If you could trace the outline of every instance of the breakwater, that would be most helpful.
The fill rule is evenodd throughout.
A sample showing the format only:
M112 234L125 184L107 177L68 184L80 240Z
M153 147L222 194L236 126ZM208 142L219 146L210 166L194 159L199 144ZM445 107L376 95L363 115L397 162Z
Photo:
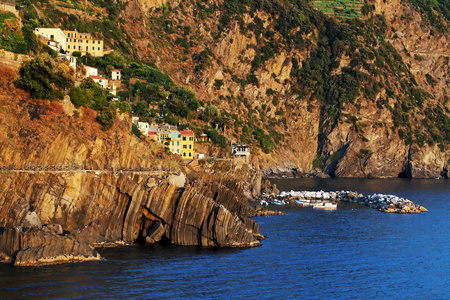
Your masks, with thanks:
M379 194L365 195L352 191L337 191L333 192L315 191L291 191L287 192L281 192L280 194L270 193L263 193L262 196L261 205L267 205L271 204L276 205L298 205L304 207L311 207L321 209L336 209L340 201L344 202L355 203L373 208L383 212L392 213L414 213L427 212L428 210L423 206L414 204L411 200L393 195Z

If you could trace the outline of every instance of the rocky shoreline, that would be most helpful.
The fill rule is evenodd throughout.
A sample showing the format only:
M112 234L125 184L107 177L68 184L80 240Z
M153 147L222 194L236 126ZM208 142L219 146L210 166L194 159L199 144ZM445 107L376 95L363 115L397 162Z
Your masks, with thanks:
M423 206L414 204L411 200L399 197L395 195L374 194L372 195L363 195L357 192L347 191L326 192L322 191L289 191L291 192L271 193L263 193L261 199L261 204L289 205L293 205L301 203L307 203L307 206L314 206L314 204L323 203L337 204L342 201L343 202L355 203L373 208L385 213L399 213L403 214L410 213L416 213L427 212L428 210Z
M323 172L318 169L314 169L310 171L304 171L300 168L270 168L262 171L262 175L263 179L274 179L297 178L330 178L329 175Z
M250 206L240 181L217 174L187 179L184 174L169 174L165 177L146 176L142 174L75 172L49 174L41 173L16 172L5 174L0 172L0 186L3 190L4 197L0 199L0 260L19 266L34 266L78 262L102 259L95 247L109 247L139 242L216 247L257 247L264 238L257 223L248 217L275 213L268 210L258 210Z
M306 178L332 178L329 174L318 169L313 169L309 171L305 171L300 168L289 168L276 167L262 170L262 179L283 179ZM442 172L434 173L428 172L422 171L424 172L415 171L415 176L409 175L403 172L396 177L415 178L445 179L449 179L448 167L444 165ZM380 177L374 177L377 178L396 178L392 176L382 176ZM375 178L371 176L368 176L368 178Z

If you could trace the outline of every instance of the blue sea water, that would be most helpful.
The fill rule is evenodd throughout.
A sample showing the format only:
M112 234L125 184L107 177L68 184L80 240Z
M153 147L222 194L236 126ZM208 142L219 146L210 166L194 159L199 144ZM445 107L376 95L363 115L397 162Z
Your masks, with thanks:
M450 181L393 179L383 180L340 179L297 179L293 180L273 180L281 190L354 190L365 194L388 193L407 198L429 209L427 213L408 215L382 213L370 208L350 203L341 203L336 211L315 210L311 208L285 207L286 215L255 218L264 234L269 235L260 247L248 249L227 249L150 245L136 245L119 248L99 250L105 260L98 262L29 268L16 268L5 264L0 266L0 298L11 299L52 299L56 298L107 299L127 298L134 299L172 299L176 298L239 299L245 298L282 299L450 299Z

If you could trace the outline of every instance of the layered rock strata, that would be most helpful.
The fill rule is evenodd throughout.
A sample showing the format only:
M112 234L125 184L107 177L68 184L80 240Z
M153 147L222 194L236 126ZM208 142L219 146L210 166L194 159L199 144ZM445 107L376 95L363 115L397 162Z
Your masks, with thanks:
M253 211L242 197L242 191L236 182L228 181L210 183L206 182L187 184L181 187L169 183L174 183L174 178L156 179L129 172L108 173L84 172L80 171L63 173L51 172L6 172L0 174L0 186L3 192L0 201L0 225L4 228L0 236L0 249L2 260L11 262L15 265L35 265L101 259L92 246L109 246L115 243L130 243L140 240L152 243L163 241L179 245L190 245L232 247L254 247L260 244L259 239L263 238L255 221L245 218L245 215L252 215ZM175 180L180 185L184 180Z

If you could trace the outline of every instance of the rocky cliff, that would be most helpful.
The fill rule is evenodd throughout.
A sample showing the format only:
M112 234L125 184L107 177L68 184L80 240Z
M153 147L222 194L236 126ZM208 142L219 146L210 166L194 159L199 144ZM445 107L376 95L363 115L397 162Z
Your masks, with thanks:
M130 134L131 123L128 116L122 115L111 130L103 133L95 121L94 111L77 109L65 102L60 103L31 99L23 92L14 88L12 82L16 75L9 69L3 69L0 96L2 110L0 114L1 153L0 178L0 258L19 266L50 264L101 259L94 247L108 246L142 241L147 243L164 242L181 245L217 246L224 247L253 247L259 245L259 240L263 238L256 223L247 217L255 214L243 192L242 186L238 181L221 176L190 174L188 180L181 171L184 167L167 155L158 143L141 140Z
M227 134L253 143L252 152L260 157L261 167L292 167L308 172L316 167L336 177L385 177L440 178L447 168L450 157L448 149L450 105L447 94L449 88L448 33L438 33L420 13L405 1L369 1L365 6L366 12L362 21L334 19L314 11L305 3L298 1L287 4L276 1L270 5L262 1L251 1L246 5L228 1L211 1L193 5L176 1L167 1L168 10L162 15L158 9L142 10L153 1L138 0L129 2L123 13L134 22L125 25L134 35L140 57L154 62L178 82L192 86L202 100L213 103L228 113L237 122L228 127ZM263 142L254 138L259 129L270 136L275 144L274 150L258 151ZM200 64L196 58L208 47L213 54ZM184 38L190 45L189 49L179 48L176 43ZM249 138L242 129L245 124L255 136ZM137 17L143 18L146 22L135 21ZM353 84L360 85L355 92ZM184 32L178 28L189 28Z
M244 217L252 212L247 203L239 208L238 202L243 200L238 189L231 189L217 181L212 185L195 183L176 186L169 183L172 175L165 179L142 174L99 172L49 172L6 172L1 174L0 184L3 196L0 201L0 226L4 228L0 238L0 249L4 260L12 262L16 265L35 265L101 259L93 247L118 243L132 243L139 240L151 243L163 241L179 245L190 245L232 247L257 247L262 236L255 222ZM226 199L214 199L210 191L227 195ZM240 216L232 211L241 211Z

